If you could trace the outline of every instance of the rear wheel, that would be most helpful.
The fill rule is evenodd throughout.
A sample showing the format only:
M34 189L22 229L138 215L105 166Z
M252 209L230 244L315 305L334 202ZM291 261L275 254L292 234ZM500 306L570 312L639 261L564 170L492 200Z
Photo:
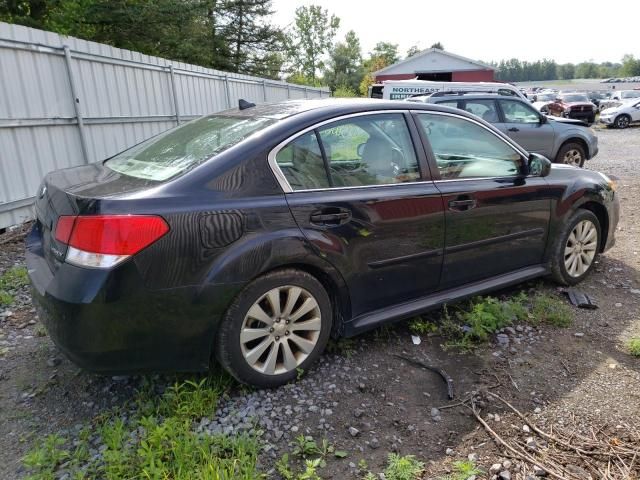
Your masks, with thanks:
M584 279L594 266L601 238L601 228L598 219L591 211L580 209L571 217L563 229L554 247L552 261L552 275L557 282L564 285L575 285Z
M629 125L631 120L629 116L625 114L622 114L617 117L614 122L615 127L621 129L627 128Z
M329 338L332 322L332 309L328 294L320 282L306 272L288 269L270 273L258 278L246 287L228 309L220 326L215 344L215 355L222 366L241 382L261 387L276 387L296 378L298 369L306 369L317 359L324 349Z
M561 147L556 157L556 163L563 163L579 167L582 167L584 164L586 156L585 151L583 146L578 143L569 142L571 143L567 143Z

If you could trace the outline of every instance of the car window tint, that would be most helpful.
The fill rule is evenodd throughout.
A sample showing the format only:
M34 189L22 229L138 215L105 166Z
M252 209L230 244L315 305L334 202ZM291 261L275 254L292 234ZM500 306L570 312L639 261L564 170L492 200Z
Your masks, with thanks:
M458 100L446 100L448 101L437 102L438 105L441 105L454 108L458 108Z
M499 100L505 118L505 122L510 123L540 123L540 116L531 108L521 102L506 100Z
M419 179L419 172L417 160L407 125L402 114L373 114L345 119L322 127L318 130L328 161L333 185L337 187L377 185L414 181Z
M278 152L276 156L276 162L293 190L324 188L328 187L329 183L317 138L314 132L312 131L298 137Z
M463 109L477 116L488 122L493 123L499 123L499 117L496 110L495 102L492 100L467 100Z
M419 114L420 125L424 130L436 159L437 165L442 179L449 179L483 177L500 177L517 175L521 170L523 162L521 155L512 147L485 128L473 122L463 118L446 115L428 114Z

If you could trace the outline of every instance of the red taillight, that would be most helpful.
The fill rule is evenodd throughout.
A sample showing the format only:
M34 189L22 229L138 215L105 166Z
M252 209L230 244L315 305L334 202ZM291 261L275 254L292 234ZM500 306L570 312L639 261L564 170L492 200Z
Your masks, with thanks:
M56 227L56 239L61 242L84 252L112 255L133 255L156 241L170 230L162 217L143 215L93 215L91 216L61 216Z
M77 217L75 216L61 216L58 220L55 230L55 236L56 240L64 244L68 244L73 229L74 223Z

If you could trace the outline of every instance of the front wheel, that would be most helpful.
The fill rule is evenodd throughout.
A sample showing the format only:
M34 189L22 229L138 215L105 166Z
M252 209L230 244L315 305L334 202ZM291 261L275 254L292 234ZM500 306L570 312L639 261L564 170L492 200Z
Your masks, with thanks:
M621 129L627 128L629 125L631 120L629 116L625 114L622 114L617 117L614 122L615 127Z
M584 279L593 268L600 244L601 234L601 227L597 217L589 210L580 209L572 215L558 237L552 253L552 275L557 282L563 285L575 285Z
M556 157L556 163L563 163L579 167L582 167L584 164L586 156L583 146L578 143L567 143L561 147Z
M320 282L308 273L293 268L272 272L256 279L243 290L228 309L221 323L215 341L215 355L221 365L240 382L260 387L275 387L295 379L299 369L306 369L320 356L328 341L332 324L332 310L329 296Z

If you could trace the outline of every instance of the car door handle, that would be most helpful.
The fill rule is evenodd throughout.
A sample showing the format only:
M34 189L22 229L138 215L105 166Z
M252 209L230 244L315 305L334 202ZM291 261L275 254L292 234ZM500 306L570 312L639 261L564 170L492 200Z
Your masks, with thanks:
M315 225L325 226L340 225L345 223L350 220L351 216L351 212L344 210L340 210L336 211L332 209L327 209L312 213L310 216L310 222Z
M475 199L464 199L462 200L455 200L449 201L448 205L450 210L457 211L466 211L474 208L478 205Z
M508 131L513 132L517 132L520 130L516 127L512 127L508 129Z

